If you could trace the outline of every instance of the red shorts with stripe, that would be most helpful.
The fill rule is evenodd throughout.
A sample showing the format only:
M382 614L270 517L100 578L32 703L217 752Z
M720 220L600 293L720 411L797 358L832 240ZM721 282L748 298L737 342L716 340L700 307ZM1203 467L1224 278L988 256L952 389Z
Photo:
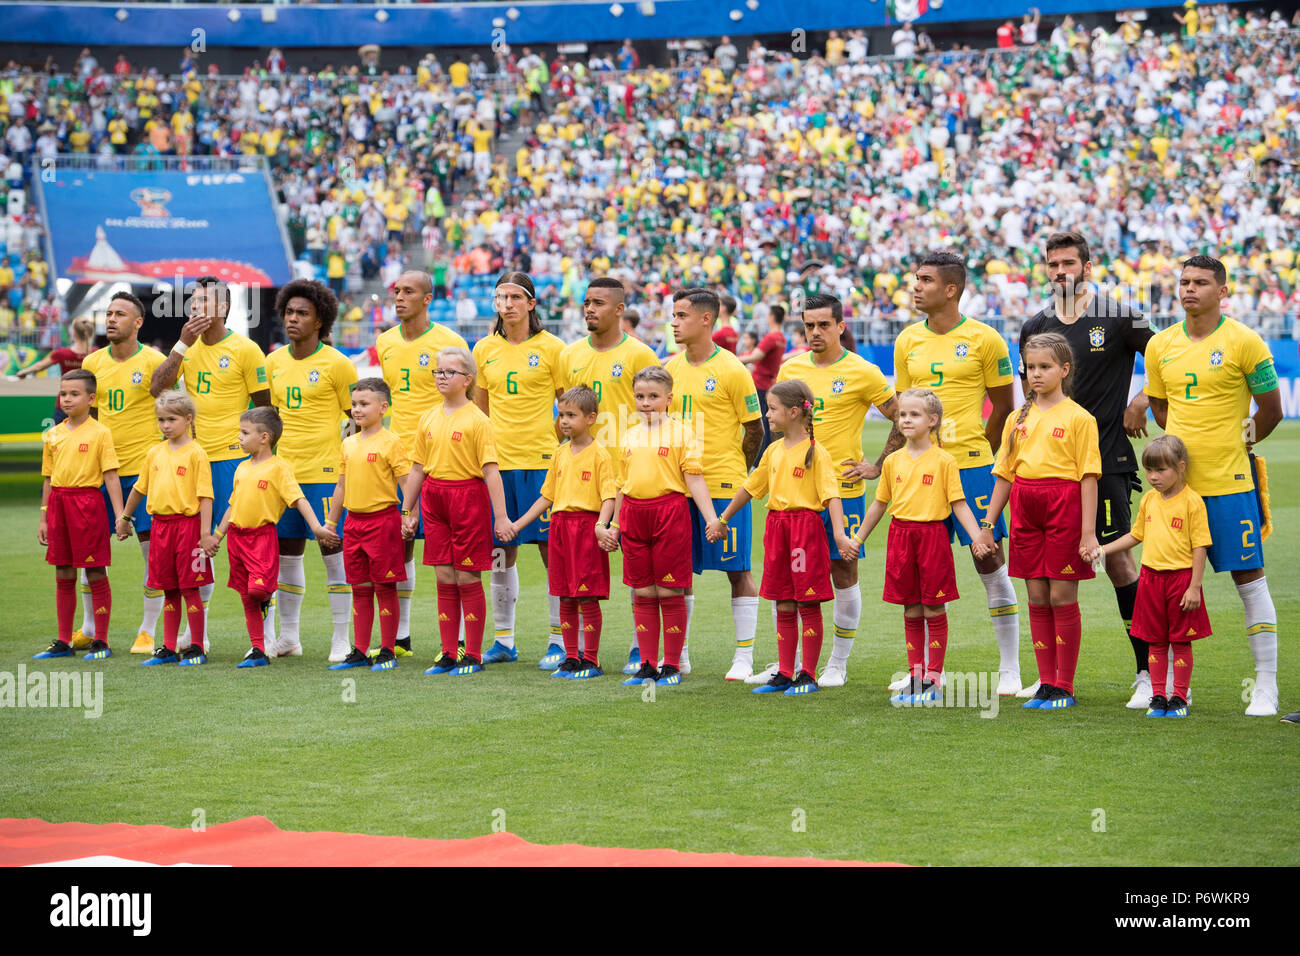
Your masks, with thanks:
M254 528L242 528L231 524L228 529L228 548L229 570L228 586L242 595L250 593L272 593L277 589L279 562L279 541L275 524L271 523Z
M1009 575L1023 579L1042 578L1065 580L1087 580L1096 576L1092 565L1080 557L1078 550L1081 540L1082 511L1080 483L1068 480L1052 478L1034 479L1015 478L1010 495L1010 523Z
M195 589L213 582L211 562L199 548L201 529L200 515L152 515L151 520L148 571L148 587L159 590L186 590Z
M423 558L423 565L450 565L462 571L490 571L492 567L492 534L493 526L490 500L485 481L479 478L452 481L426 478L422 488L420 503L424 525L425 542Z
M959 598L948 526L944 521L908 521L895 518L891 520L887 539L883 601L900 605L940 605Z
M825 527L822 522L821 513L807 509L769 510L766 519L763 542L764 562L760 596L770 601L825 602L833 598L830 570L830 556Z
M549 593L555 596L582 600L608 598L610 581L609 554L600 547L595 535L595 530L598 514L590 511L552 511L549 528L548 563Z
M404 565L404 540L402 536L400 511L395 506L373 512L348 512L343 527L343 551L347 583L351 585L374 583L379 584L396 583L406 580Z
M110 536L105 524L103 498L99 488L51 487L46 514L48 540L45 560L51 565L83 568L108 566L111 562Z
M620 545L623 555L623 583L633 588L657 586L682 590L692 585L692 525L686 496L678 492L648 499L624 497L620 517Z
M1191 569L1157 570L1143 566L1140 570L1137 594L1131 628L1132 635L1150 643L1187 642L1209 636L1212 632L1203 596L1201 605L1194 611L1183 611L1181 601L1191 582Z

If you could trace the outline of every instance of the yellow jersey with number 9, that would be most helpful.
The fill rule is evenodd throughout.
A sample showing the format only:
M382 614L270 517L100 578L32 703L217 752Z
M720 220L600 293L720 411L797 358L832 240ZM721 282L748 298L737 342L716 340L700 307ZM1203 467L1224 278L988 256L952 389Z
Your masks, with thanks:
M541 331L516 345L501 335L491 334L476 342L473 353L478 372L476 386L487 395L489 415L497 441L500 469L505 470L542 470L550 467L557 445L553 415L556 392L564 388L565 377L559 356L566 346L561 339L546 331Z
M777 382L800 379L808 385L814 396L814 438L817 445L825 447L836 469L838 491L840 498L855 498L863 493L864 483L861 479L849 481L842 478L846 460L861 461L863 457L861 435L865 419L872 405L883 408L894 396L894 391L878 367L856 354L844 350L840 358L826 366L819 366L813 360L813 352L803 353L785 362L777 375Z
M429 329L409 342L403 337L400 325L384 332L376 339L375 347L380 361L383 377L392 392L390 427L407 449L414 449L421 416L444 400L437 389L434 377L438 354L444 348L453 346L467 348L466 340L452 330L436 323L430 323Z
M188 348L181 365L186 389L196 404L195 435L212 462L245 457L239 443L239 418L249 407L251 394L268 389L265 358L259 346L243 335L230 331L215 345L207 345L201 338Z
M591 434L608 449L618 447L630 426L641 423L636 411L633 389L633 378L640 369L659 364L658 358L652 350L638 339L625 334L617 345L603 352L595 351L588 336L566 346L560 357L565 378L565 388L586 385L596 391L599 408L597 420Z
M312 354L300 360L294 358L289 345L271 353L266 362L271 388L272 404L280 413L284 428L276 450L277 454L292 466L297 481L301 484L336 483L342 442L341 426L351 408L351 388L358 379L356 366L338 350L321 342Z
M119 474L123 477L140 474L144 464L145 457L160 439L154 399L149 390L153 372L166 360L162 353L152 347L140 345L132 356L120 362L113 358L109 346L92 352L83 360L82 367L97 377L97 393L93 407L97 409L98 420L109 428L120 461Z
M931 331L925 319L907 326L897 337L894 348L895 386L899 393L913 387L930 389L938 395L943 405L942 441L944 450L954 457L962 469L991 465L994 455L985 434L983 422L984 401L988 388L1012 384L1013 377L1008 348L1002 336L989 326L964 316L955 327L942 336Z
M1150 340L1145 351L1146 393L1151 397L1168 401L1168 414L1165 431L1182 439L1188 450L1187 484L1203 497L1250 492L1254 487L1246 446L1252 394L1264 394L1279 387L1270 349L1257 333L1235 320L1223 316L1214 332L1197 343L1188 338L1184 322L1161 331Z

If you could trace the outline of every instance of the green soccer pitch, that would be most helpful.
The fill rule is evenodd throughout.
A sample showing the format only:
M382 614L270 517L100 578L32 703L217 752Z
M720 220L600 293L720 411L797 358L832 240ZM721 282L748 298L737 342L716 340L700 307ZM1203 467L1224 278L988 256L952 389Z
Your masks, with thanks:
M616 557L602 643L606 678L580 682L554 680L534 666L547 643L545 579L534 548L520 549L519 663L492 665L473 678L425 677L437 647L433 574L420 568L413 615L415 655L389 673L326 670L330 625L322 565L309 548L302 630L305 655L253 671L234 668L248 646L238 600L224 585L225 557L219 558L209 666L144 670L128 651L139 621L141 560L135 541L114 544L112 660L29 660L54 637L53 574L37 544L38 448L0 450L0 570L6 594L0 633L0 671L103 671L103 716L90 720L74 709L1 709L5 772L0 775L0 817L189 826L201 809L208 824L262 814L282 828L462 839L503 827L530 841L935 864L1293 865L1300 847L1294 816L1299 729L1272 718L1244 718L1243 682L1254 676L1239 602L1228 575L1207 575L1205 593L1215 635L1196 644L1192 714L1186 721L1152 720L1125 708L1134 667L1108 581L1081 585L1084 631L1076 708L1058 712L1024 711L1011 699L993 716L979 706L900 710L889 705L886 683L905 666L900 609L882 604L884 523L861 564L864 609L846 686L801 698L752 696L747 685L723 682L734 645L726 577L718 572L698 578L689 677L677 688L658 688L653 700L619 684L631 636L630 604ZM1269 465L1276 532L1266 546L1271 590L1279 613L1281 713L1300 709L1300 660L1292 640L1300 610L1300 506L1300 423L1286 421L1260 448ZM997 654L980 584L966 554L957 552L960 600L950 606L949 676L996 667ZM774 629L766 602L760 610L756 666L775 659ZM1020 583L1021 663L1027 684L1035 675ZM883 425L865 429L868 450L881 446Z

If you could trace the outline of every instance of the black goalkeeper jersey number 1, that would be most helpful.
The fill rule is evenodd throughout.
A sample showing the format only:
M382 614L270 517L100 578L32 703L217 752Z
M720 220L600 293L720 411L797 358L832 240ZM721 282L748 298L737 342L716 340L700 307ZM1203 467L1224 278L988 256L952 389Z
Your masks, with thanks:
M1136 355L1141 354L1154 333L1146 316L1097 293L1084 314L1068 325L1055 316L1054 304L1037 313L1023 325L1020 336L1020 374L1024 376L1024 345L1032 335L1055 331L1066 336L1076 359L1070 396L1097 419L1103 474L1133 473L1139 468L1136 456L1123 427L1123 415L1127 406Z

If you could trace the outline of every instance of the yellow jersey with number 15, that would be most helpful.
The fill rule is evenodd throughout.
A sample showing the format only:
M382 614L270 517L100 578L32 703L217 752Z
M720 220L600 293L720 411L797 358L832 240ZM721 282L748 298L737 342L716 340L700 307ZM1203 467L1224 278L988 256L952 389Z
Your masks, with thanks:
M272 403L281 416L284 428L275 453L293 466L296 480L301 484L337 483L341 444L341 426L351 408L351 388L358 379L356 366L338 350L322 342L315 351L304 359L295 359L289 345L278 349L269 356L266 363L271 386Z
M124 477L141 473L145 457L160 438L154 398L149 391L152 375L165 359L161 352L149 346L140 345L132 356L120 362L113 358L109 346L92 352L83 360L82 367L96 375L97 383L96 399L92 407L96 408L98 420L109 428L120 461L119 474Z
M467 348L467 342L454 331L436 323L430 323L429 329L409 342L403 337L400 325L384 332L377 337L375 345L384 378L392 393L390 427L408 450L414 449L421 417L432 407L442 404L443 398L437 389L433 373L441 349L452 346Z
M1264 394L1279 387L1270 349L1257 333L1235 320L1223 316L1213 333L1196 343L1189 340L1183 322L1159 332L1149 342L1145 351L1146 393L1153 398L1167 400L1168 410L1165 431L1182 439L1188 450L1187 484L1203 497L1250 492L1254 487L1245 441L1252 394Z
M1001 335L988 325L965 317L943 336L932 331L925 320L908 325L899 335L894 346L895 386L899 393L911 387L930 389L938 395L943 405L943 449L956 459L961 469L986 466L993 463L993 453L985 434L983 422L984 399L989 388L1012 384L1013 377L1008 348Z
M595 351L588 336L566 346L560 357L565 378L565 388L586 385L596 392L599 409L596 425L591 429L593 436L607 448L618 448L627 430L639 421L633 395L633 377L643 368L659 364L658 358L652 350L638 339L625 334L617 345L603 352Z
M516 345L497 333L486 336L474 344L473 355L478 372L476 385L487 394L489 415L496 438L500 469L505 470L541 470L550 467L557 444L553 411L557 392L565 387L565 374L559 358L566 345L550 332L541 331Z
M188 348L181 365L186 389L196 404L195 435L212 462L241 458L246 456L239 443L239 418L249 407L251 394L269 389L264 354L249 338L229 330L215 345L207 345L201 338Z
M878 367L855 354L844 350L840 358L826 366L816 365L811 351L787 360L780 368L776 381L801 380L809 386L814 397L814 436L816 445L825 447L836 469L840 498L855 498L864 493L863 480L845 480L843 476L845 460L862 461L863 457L861 435L864 422L871 406L884 407L894 396L894 391Z

